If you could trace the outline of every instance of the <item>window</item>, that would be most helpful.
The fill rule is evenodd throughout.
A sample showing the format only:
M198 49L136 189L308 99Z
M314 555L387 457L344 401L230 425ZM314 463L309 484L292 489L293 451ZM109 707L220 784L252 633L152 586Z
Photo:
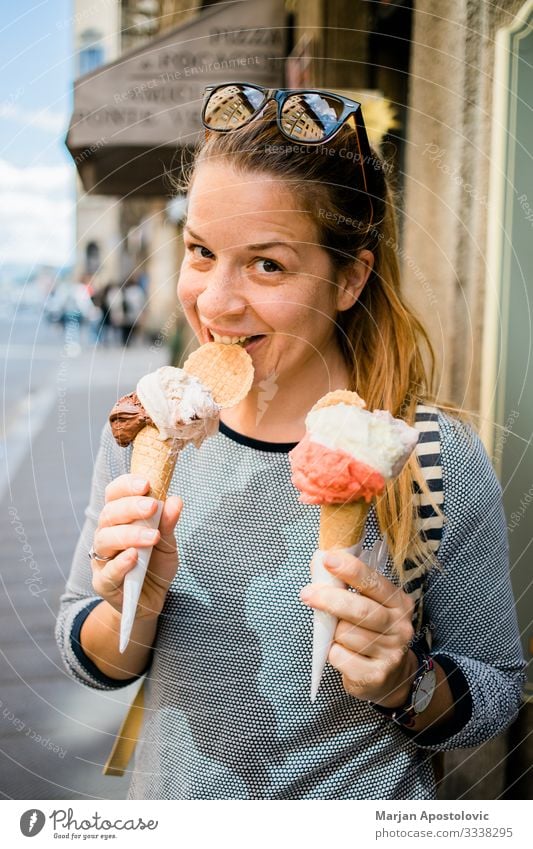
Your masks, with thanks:
M105 56L102 44L102 33L94 29L90 29L83 32L80 39L81 43L78 55L78 75L81 76L88 73L104 63Z

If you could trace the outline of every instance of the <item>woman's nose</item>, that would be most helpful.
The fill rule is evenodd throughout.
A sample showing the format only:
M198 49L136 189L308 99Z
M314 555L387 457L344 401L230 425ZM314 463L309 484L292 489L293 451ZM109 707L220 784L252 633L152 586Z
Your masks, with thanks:
M208 322L214 322L222 316L227 315L238 315L244 312L246 305L237 275L213 268L212 272L206 273L204 286L198 295L196 304L198 312Z

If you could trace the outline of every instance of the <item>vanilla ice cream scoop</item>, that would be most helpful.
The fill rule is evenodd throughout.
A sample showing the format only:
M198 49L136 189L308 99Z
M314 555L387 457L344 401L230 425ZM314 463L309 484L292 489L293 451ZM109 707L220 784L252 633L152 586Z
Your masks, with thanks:
M143 407L157 428L159 439L163 440L172 439L194 444L197 448L205 438L215 434L218 429L220 407L214 400L210 391L199 380L182 369L169 366L164 366L142 377L137 386L136 393Z

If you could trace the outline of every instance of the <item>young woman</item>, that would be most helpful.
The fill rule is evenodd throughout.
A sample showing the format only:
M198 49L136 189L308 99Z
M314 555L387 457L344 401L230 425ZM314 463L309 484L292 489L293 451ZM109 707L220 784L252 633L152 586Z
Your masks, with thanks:
M467 426L432 405L431 353L427 336L401 296L393 204L382 162L368 147L359 105L331 94L271 92L241 83L208 89L202 117L208 132L190 175L188 214L178 296L199 342L243 340L255 366L254 389L237 407L222 413L219 435L181 454L157 532L147 538L132 522L156 511L146 481L129 475L130 449L119 448L105 425L87 515L58 619L58 641L69 672L88 686L112 690L146 673L146 712L130 788L130 798L277 798L281 799L432 798L436 792L431 756L437 750L473 746L504 730L520 704L523 664L508 572L506 536L500 489L480 441ZM370 409L384 408L421 428L418 453L370 513L364 538L367 549L386 532L390 555L382 575L347 553L330 554L327 567L349 587L344 590L309 584L309 563L317 543L319 508L299 504L290 476L288 452L304 434L305 415L321 395L344 387L358 390ZM123 577L136 563L136 548L155 544L130 645L122 656L118 650ZM340 620L316 703L309 698L313 607L334 612Z

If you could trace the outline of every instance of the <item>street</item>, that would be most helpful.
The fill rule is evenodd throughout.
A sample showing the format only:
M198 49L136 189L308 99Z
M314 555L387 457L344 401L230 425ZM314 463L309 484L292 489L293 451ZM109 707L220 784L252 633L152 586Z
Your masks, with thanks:
M125 798L130 779L103 776L101 770L135 688L106 693L90 690L73 681L64 670L54 639L55 616L83 518L101 429L116 398L135 387L138 378L168 361L163 346L95 347L84 337L46 322L39 311L13 309L0 312L0 349L2 356L2 418L0 426L0 529L2 548L0 611L0 796L13 799L58 799Z

